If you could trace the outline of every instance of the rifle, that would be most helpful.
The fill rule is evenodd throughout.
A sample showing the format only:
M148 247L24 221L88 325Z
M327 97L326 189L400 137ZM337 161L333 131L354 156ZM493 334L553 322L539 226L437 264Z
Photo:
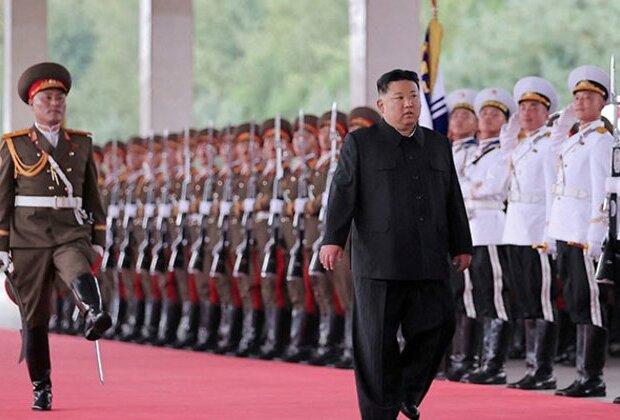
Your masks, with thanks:
M330 164L326 180L325 189L322 195L322 199L321 208L319 214L319 236L313 245L313 252L309 266L309 275L321 275L325 273L325 269L321 263L319 257L320 248L325 236L325 221L328 199L332 181L337 165L337 143L341 139L336 129L337 105L334 101L332 105L330 124Z
M211 211L213 200L215 170L214 169L214 158L213 154L208 154L208 161L209 171L203 185L203 190L202 199L199 205L198 214L198 223L200 226L199 235L192 245L190 258L187 270L191 273L202 272L204 265L204 257L209 245L208 226L208 219ZM209 130L209 137L211 142L213 138L213 128L210 123Z
M168 222L168 218L171 217L171 206L169 202L169 190L170 180L168 164L168 155L165 147L164 149L160 166L163 180L163 184L160 190L160 202L157 209L156 229L160 236L158 241L152 249L152 259L150 267L150 272L152 275L157 273L164 274L167 272L167 252L170 246L170 235ZM166 129L164 132L164 144L166 144L169 134Z
M176 269L183 269L186 265L185 263L188 252L187 248L189 243L190 236L187 218L189 211L190 203L188 199L189 195L189 190L191 182L191 160L189 142L190 133L187 127L184 134L184 177L180 199L178 202L178 211L176 219L176 228L177 234L175 239L171 246L172 250L168 267L168 271L173 271Z
M126 191L126 200L123 211L124 212L122 227L125 234L124 238L119 247L120 251L117 263L117 270L126 270L130 269L135 257L134 252L135 239L133 223L137 213L135 191L137 183L137 175L135 179L129 182Z
M620 178L620 133L618 129L618 102L615 83L615 56L612 55L610 63L610 96L613 107L613 131L614 143L612 148L611 161L611 177L606 180L608 195L602 208L608 212L609 223L608 226L608 234L603 245L603 252L598 263L596 273L596 278L598 282L603 283L613 284L620 275L620 253L617 228L618 224L617 218L618 208L618 195L617 182Z
M275 136L276 158L276 172L274 181L272 198L270 204L270 214L268 222L270 230L270 238L265 247L265 254L261 269L261 277L266 278L275 278L277 274L278 249L281 252L284 248L283 239L280 230L280 217L282 213L284 204L283 195L283 180L284 176L283 165L283 155L281 135L281 118L278 113L275 120Z
M254 251L255 244L255 240L253 236L253 221L254 207L256 199L256 184L257 180L255 150L256 143L255 138L255 124L252 120L250 128L249 153L250 155L250 176L247 183L247 193L243 205L244 211L241 223L244 227L244 235L243 239L236 250L236 257L233 272L233 277L250 276L250 265L251 257Z
M302 172L298 178L297 195L294 205L294 212L293 227L297 232L297 236L296 241L289 253L290 257L287 269L287 280L291 281L296 280L303 279L304 273L304 243L305 231L304 216L306 203L308 202L308 168L305 151L304 130L305 130L304 117L304 112L300 109L298 121L298 129L299 141L301 146Z
M144 163L147 191L143 214L142 227L144 233L144 237L138 248L138 256L136 264L136 272L150 272L150 268L152 260L152 251L154 244L153 225L153 221L155 214L156 203L155 192L155 184L156 180L150 164L153 160L154 154L153 150L154 136L152 133L148 140L148 157Z
M120 182L119 178L120 170L120 166L118 160L118 141L113 139L112 146L112 169L110 174L113 184L110 194L110 202L107 209L106 228L106 243L101 265L102 271L115 270L117 265L116 260L118 248L118 232L116 228L117 221L120 216L119 200Z
M226 275L227 264L228 260L230 243L229 234L229 217L232 206L232 185L234 173L233 171L232 152L233 143L230 134L230 129L226 128L226 136L229 142L226 165L228 169L227 177L224 183L222 198L219 209L218 228L221 234L220 239L213 249L213 259L210 272L210 276L219 278Z

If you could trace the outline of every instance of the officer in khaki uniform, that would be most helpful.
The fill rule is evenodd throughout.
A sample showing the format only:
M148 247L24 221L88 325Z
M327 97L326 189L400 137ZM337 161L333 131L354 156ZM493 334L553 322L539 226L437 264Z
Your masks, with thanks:
M71 74L62 66L55 63L40 63L27 69L19 79L18 88L19 96L33 110L35 123L32 127L5 135L0 147L0 260L2 265L14 265L13 285L23 304L25 353L29 373L34 389L33 410L50 410L52 405L51 382L51 368L48 339L48 324L50 316L50 299L54 278L58 278L70 287L85 318L85 335L88 340L97 340L111 325L111 317L102 310L101 295L91 267L102 253L105 240L105 213L98 190L98 174L92 155L92 140L89 133L61 128L65 113L65 100L71 86Z

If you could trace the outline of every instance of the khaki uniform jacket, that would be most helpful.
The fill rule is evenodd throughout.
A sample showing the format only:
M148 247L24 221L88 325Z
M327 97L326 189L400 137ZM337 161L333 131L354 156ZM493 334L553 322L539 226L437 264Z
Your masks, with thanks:
M105 246L106 217L98 189L98 175L92 153L92 140L89 133L66 129L60 129L58 146L54 149L36 127L4 135L0 147L0 251L6 251L10 248L48 248L78 240L85 239L97 245ZM52 177L51 167L38 148L44 151L49 151L72 184L75 197L82 197L83 202L82 207L94 220L93 225L86 222L81 225L77 222L73 209L57 209L41 207L14 207L15 196L67 196L65 185L59 178L57 183ZM30 166L31 170L23 171Z

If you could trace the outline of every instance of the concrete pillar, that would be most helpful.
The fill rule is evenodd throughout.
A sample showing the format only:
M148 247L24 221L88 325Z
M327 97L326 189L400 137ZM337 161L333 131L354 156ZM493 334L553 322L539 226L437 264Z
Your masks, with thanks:
M349 0L350 66L350 87L351 107L366 105L374 106L377 98L376 89L376 81L380 75L394 68L410 69L418 71L420 63L420 52L421 36L420 31L419 0L391 0L387 2L383 0Z
M193 124L193 67L192 34L193 29L192 0L140 0L140 131L141 135L147 135L150 130L160 133L166 128L172 131L178 131Z
M3 130L7 132L31 126L33 122L33 116L31 110L22 102L17 93L17 82L23 71L31 65L47 60L47 2L42 0L4 0L4 81L3 104Z

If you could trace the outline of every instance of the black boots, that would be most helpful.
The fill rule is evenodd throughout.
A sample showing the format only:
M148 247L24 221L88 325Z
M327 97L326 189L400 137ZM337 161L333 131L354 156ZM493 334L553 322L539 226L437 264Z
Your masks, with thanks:
M149 299L145 301L144 320L141 330L138 335L133 341L140 344L145 343L154 344L157 339L158 330L161 314L161 301Z
M84 330L86 339L90 341L98 340L107 329L111 327L112 323L110 315L102 310L102 303L99 289L96 278L90 273L86 273L79 276L70 284L77 301L77 305L84 318L85 323Z
M304 310L294 310L292 314L291 331L291 340L290 344L283 355L282 360L289 362L296 362L307 361L311 356L314 349L318 346L319 334L319 317L318 313L309 313Z
M257 356L257 355L264 340L265 312L263 309L254 309L245 315L244 316L243 335L235 354L240 357L246 357Z
M34 327L36 328L27 329L25 333L26 337L26 359L30 378L33 385L33 401L32 410L51 410L52 403L51 382L51 368L47 327Z
M112 320L112 326L104 335L105 338L112 339L118 337L122 339L123 327L128 309L129 305L129 311L131 314L132 306L132 302L128 305L126 300L115 295L110 304L109 309Z
M121 327L121 331L118 335L121 340L127 342L135 340L140 334L140 332L144 323L145 313L145 303L143 299L138 300L134 298L129 301L129 305L127 307L127 320Z
M540 319L527 319L525 322L526 346L526 375L519 381L509 384L508 387L518 389L537 390L556 389L556 380L553 373L553 361L556 351L558 336L558 331L557 324Z
M309 362L311 365L328 365L336 363L340 358L342 354L342 345L344 337L344 331L345 317L334 313L323 315L321 321L321 327L322 333L326 335L320 346L313 354Z
M200 316L200 305L189 302L183 302L182 315L177 334L179 339L173 344L173 348L182 348L191 347L197 342L198 327Z
M482 355L481 365L479 369L463 376L460 382L480 384L506 384L505 361L506 361L510 338L510 323L496 318L486 318L484 321L484 331Z
M602 378L603 370L605 363L607 347L607 329L591 325L577 324L577 357L576 364L578 377L569 387L556 391L556 395L574 397L604 397L606 394L606 386Z
M177 341L177 331L181 316L181 305L166 299L163 303L157 336L157 338L154 344L157 346L170 346Z
M260 350L259 358L265 360L270 360L282 356L288 346L290 339L291 317L291 312L290 308L276 308L268 311L267 314L267 325L268 327L266 340Z
M345 327L343 343L342 348L342 352L339 359L333 363L334 367L342 369L353 369L353 352L352 345L353 341L352 334L352 310L350 309L345 312Z
M447 373L446 378L451 381L459 382L466 373L475 371L479 366L479 359L480 347L482 336L482 324L474 318L470 318L465 314L460 314L457 318L457 323L454 336L452 342L452 352L450 356L450 361Z
M218 334L221 318L221 308L219 304L207 303L200 303L200 319L196 342L192 349L196 351L208 351L216 349L219 338Z
M234 353L237 349L241 340L243 328L243 308L230 305L225 309L224 318L224 323L221 334L223 339L219 342L215 353L221 354Z

